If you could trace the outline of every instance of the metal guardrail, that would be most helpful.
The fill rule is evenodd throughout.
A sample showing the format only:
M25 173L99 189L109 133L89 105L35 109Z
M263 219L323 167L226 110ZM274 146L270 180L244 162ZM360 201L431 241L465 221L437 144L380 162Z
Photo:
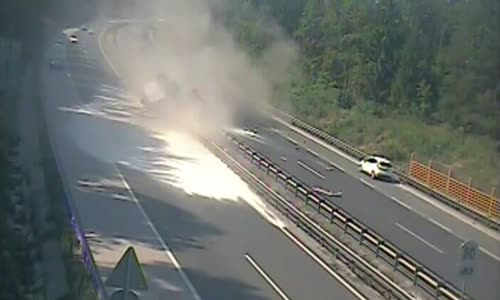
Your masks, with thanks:
M401 171L396 169L394 171L401 181L408 185L433 197L447 204L452 207L465 213L471 217L494 229L499 230L500 228L500 220L489 215L485 215L480 213L476 210L468 206L458 202L453 198L448 195L433 188ZM269 107L269 109L273 114L285 119L287 121L292 125L313 135L344 152L348 155L356 159L360 159L368 155L367 154L341 140L334 137L323 131L273 107Z
M271 196L269 200L273 207L282 213L298 227L305 232L338 260L346 265L350 270L371 287L383 295L388 299L398 299L405 300L416 299L413 295L406 291L390 278L377 269L356 253L321 227L305 214L266 185L254 175L243 167L227 153L211 142L204 140L204 144L223 161L231 167L240 176L245 179L267 195ZM293 233L285 229L289 235L295 236Z
M414 282L414 285L420 287L436 299L459 300L462 293L450 283L443 279L431 270L425 267L413 258L397 248L396 246L337 206L316 193L309 187L284 171L263 155L242 143L233 137L228 136L241 153L259 168L264 171L288 190L294 193L297 198L302 200L308 205L315 208L321 215L328 219L330 223L340 227L344 232L357 240L361 246L364 246L375 254L377 258L384 260L392 266L394 271L398 271ZM329 240L331 236L327 238L322 236L323 239Z
M90 248L87 241L84 233L81 229L78 219L76 211L71 205L69 200L65 196L65 205L67 213L71 221L71 224L77 238L81 247L83 261L85 265L87 270L91 276L94 287L98 296L98 300L103 300L108 299L107 294L96 265Z
M60 174L62 174L61 170L60 163L56 154L57 148L54 147L54 143L53 136L49 134L45 117L43 115L43 119L45 130L49 143L49 150L56 166L57 172L64 191L64 205L72 227L79 242L82 253L83 262L92 279L93 284L99 300L107 300L108 298L107 292L104 286L89 245L84 232L81 227L77 210L74 206L70 198L69 198L71 194L68 188ZM65 64L68 65L66 51L64 55ZM40 110L43 111L43 106Z

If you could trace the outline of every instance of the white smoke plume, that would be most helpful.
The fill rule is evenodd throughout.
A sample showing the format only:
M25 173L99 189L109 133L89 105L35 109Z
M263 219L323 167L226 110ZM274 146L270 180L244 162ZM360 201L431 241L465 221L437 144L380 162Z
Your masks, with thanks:
M237 112L248 111L261 108L270 101L273 85L286 77L289 67L294 63L296 55L295 47L281 32L275 23L264 21L259 25L261 29L266 29L273 39L259 61L252 60L235 40L235 33L225 26L216 16L230 5L235 3L230 0L152 0L142 1L123 10L131 17L136 16L145 17L150 20L162 20L153 24L123 27L117 34L120 62L130 88L140 93L145 84L160 73L164 74L179 87L178 99L182 106L170 107L162 111L162 117L177 124L186 125L204 132L218 132L221 128L230 126L237 121ZM197 93L205 104L201 107L196 100ZM152 36L149 28L154 28Z

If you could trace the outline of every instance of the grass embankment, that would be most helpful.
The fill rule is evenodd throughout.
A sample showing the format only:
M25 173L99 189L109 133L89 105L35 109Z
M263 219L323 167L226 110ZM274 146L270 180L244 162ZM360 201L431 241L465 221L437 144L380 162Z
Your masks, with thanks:
M412 152L418 161L426 163L432 158L433 167L446 173L451 166L453 177L467 182L471 177L473 185L487 192L494 186L498 196L500 183L500 162L496 144L491 138L469 135L462 133L457 129L444 125L434 125L424 124L416 117L394 113L376 114L368 108L355 107L349 110L339 109L333 109L323 117L317 118L305 110L298 109L294 112L298 117L338 138L368 153L382 153L391 157L395 164L406 171Z

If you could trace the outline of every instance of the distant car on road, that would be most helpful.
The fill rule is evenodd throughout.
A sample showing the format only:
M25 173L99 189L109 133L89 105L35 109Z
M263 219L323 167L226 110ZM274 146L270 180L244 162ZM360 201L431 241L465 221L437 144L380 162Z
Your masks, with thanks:
M393 180L394 179L393 174L393 167L391 161L387 157L380 155L372 155L364 158L359 162L360 167L360 171L369 175L374 179L377 178L385 178Z
M72 34L71 36L70 34L69 41L74 44L78 43L78 38L75 34Z
M257 136L258 132L259 131L255 128L249 128L246 127L242 129L251 136Z

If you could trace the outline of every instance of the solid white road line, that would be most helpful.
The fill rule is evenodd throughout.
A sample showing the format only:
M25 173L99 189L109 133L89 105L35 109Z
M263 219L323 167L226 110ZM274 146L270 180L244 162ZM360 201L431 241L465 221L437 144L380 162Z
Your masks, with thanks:
M450 233L453 233L451 229L445 226L432 218L428 218L429 221L435 225L446 231Z
M322 179L325 179L325 176L324 176L315 170L299 160L296 162L302 167L312 173L318 177Z
M249 254L245 254L244 256L245 258L250 264L263 278L275 291L283 300L290 300L290 299L279 287L265 272Z
M341 171L341 172L346 173L345 169L337 164L332 162L329 162L330 164Z
M314 136L308 133L303 130L293 126L289 124L285 121L280 118L273 115L272 114L272 118L276 120L292 130L312 141L332 151L346 159L354 163L357 163L357 160L353 158L339 150L333 147L325 142Z
M500 241L500 234L486 227L461 213L431 197L426 195L421 192L403 184L396 185L403 190L436 207L442 211L471 226L482 233L496 240ZM358 161L338 149L328 144L316 137L304 131L273 115L272 118L276 120L297 133L314 142L322 146L340 156L356 164ZM493 258L498 259L497 255L491 255ZM485 250L485 253L490 254L492 253ZM421 216L423 214L417 213ZM388 195L385 192L384 195Z
M399 228L411 235L434 250L441 254L445 253L444 252L444 251L434 245L418 235L402 225L398 223L395 223Z
M337 273L334 271L314 253L299 240L288 232L286 228L281 230L291 241L299 247L307 254L327 272L333 277L340 283L356 297L361 300L369 300L365 296L356 290L353 286Z
M480 247L478 248L486 254L490 256L494 259L500 262L500 257L483 248L484 247Z
M104 35L107 30L102 30L99 35L98 40L98 42L99 48L105 59L114 72L118 77L119 78L121 78L121 75L116 68L112 62L107 55L102 45L102 39Z
M375 186L372 184L366 181L366 180L362 178L358 179L364 184L370 188L373 189L375 189Z
M360 300L369 300L360 293L348 282L335 272L315 254L310 250L299 240L289 233L286 227L278 227L279 230L300 248L309 256L316 262L328 273L333 277L340 283L348 290ZM277 197L282 198L280 195L275 192L265 183L249 171L237 161L225 152L223 152L221 148L216 145L212 143L213 146L220 151L239 168L243 170L257 182L264 186L269 192L273 194Z
M132 199L136 204L139 210L156 237L164 251L167 255L185 283L195 300L200 300L202 299L184 272L181 266L170 249L166 244L149 218L147 214L142 206L136 197L133 191L129 185L127 181L119 169L118 165L115 167L118 174L124 185L128 191Z
M408 209L408 210L412 210L413 212L413 208L409 205L405 203L397 198L393 196L391 196L391 199L400 205Z
M473 227L477 230L486 235L500 242L500 234L497 232L492 230L477 222L473 219L459 212L443 203L428 196L421 192L403 184L399 184L398 187L403 190L434 206L447 213L453 217Z

